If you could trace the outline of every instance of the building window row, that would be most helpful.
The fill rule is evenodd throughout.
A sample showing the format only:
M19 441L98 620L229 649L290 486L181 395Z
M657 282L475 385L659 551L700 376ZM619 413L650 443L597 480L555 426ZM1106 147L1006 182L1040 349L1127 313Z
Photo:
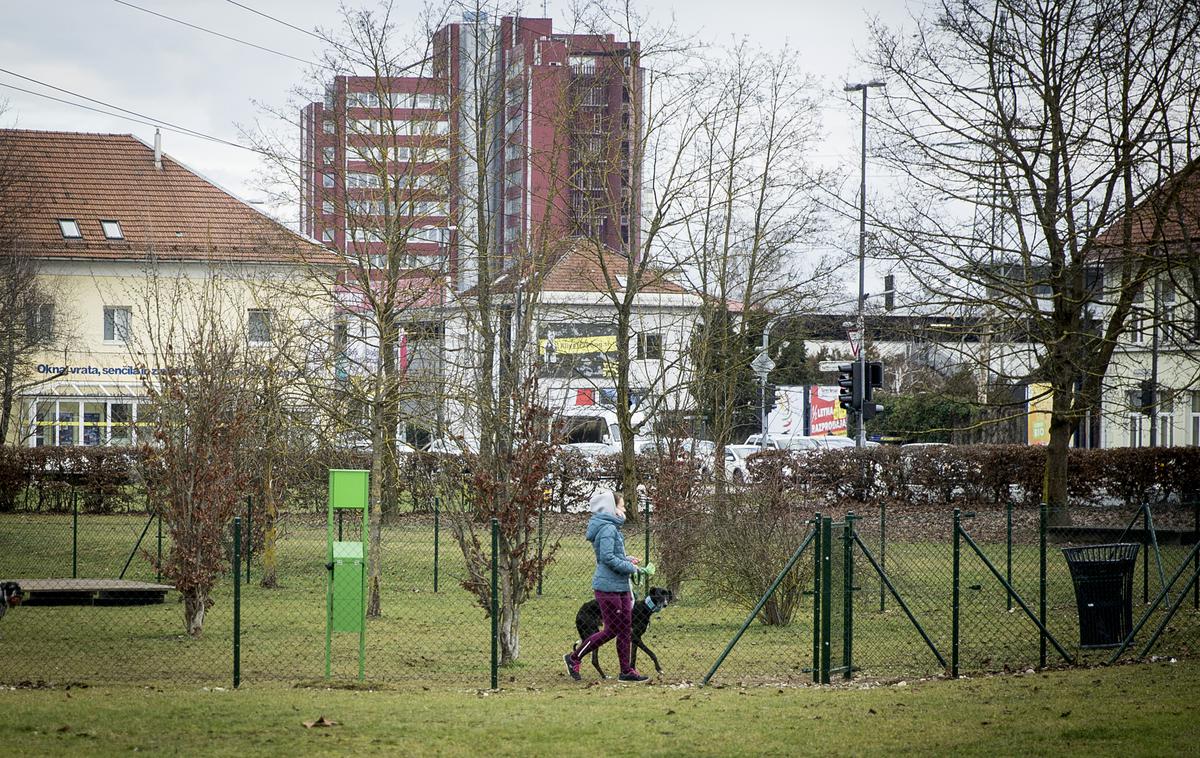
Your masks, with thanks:
M373 91L347 92L347 107L378 108L382 106L386 108L399 108L441 110L446 110L448 106L448 98L443 94L421 93L391 92L387 93L381 98L379 93Z
M83 239L82 227L77 219L69 218L60 218L57 222L61 236L65 239ZM125 239L122 227L119 221L108 219L101 219L100 224L103 237L108 240L120 241Z
M138 415L138 401L128 398L114 399L36 398L30 404L32 423L30 446L65 446L130 445L138 442L138 428L148 421Z
M413 119L367 119L347 118L347 130L350 135L426 136L445 135L449 133L449 122L445 120Z

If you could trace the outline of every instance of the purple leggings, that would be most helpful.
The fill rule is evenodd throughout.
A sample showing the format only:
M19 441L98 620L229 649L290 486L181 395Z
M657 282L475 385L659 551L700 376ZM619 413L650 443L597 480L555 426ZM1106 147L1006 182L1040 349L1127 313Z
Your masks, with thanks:
M579 660L611 639L615 638L621 674L626 674L631 672L630 661L632 611L632 593L603 592L598 590L594 593L599 606L604 627L585 640L574 655Z

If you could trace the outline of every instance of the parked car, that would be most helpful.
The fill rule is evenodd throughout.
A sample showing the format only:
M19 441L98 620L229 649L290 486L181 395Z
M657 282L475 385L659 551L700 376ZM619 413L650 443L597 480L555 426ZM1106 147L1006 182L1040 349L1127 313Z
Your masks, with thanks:
M576 451L589 458L599 457L600 456L617 454L621 451L616 447L606 443L581 442L579 443L568 443L561 446L565 449L568 449Z
M745 444L767 449L784 450L799 452L810 452L819 450L821 446L819 438L800 435L788 437L773 437L768 435L764 445L759 445L763 435L753 434L747 437Z
M750 474L747 461L750 456L761 451L757 445L737 444L725 446L725 465L724 463L726 481L740 484L750 481Z
M431 441L424 449L425 452L439 454L461 455L465 452L476 454L478 453L478 448L477 444L469 440L448 438L439 438Z

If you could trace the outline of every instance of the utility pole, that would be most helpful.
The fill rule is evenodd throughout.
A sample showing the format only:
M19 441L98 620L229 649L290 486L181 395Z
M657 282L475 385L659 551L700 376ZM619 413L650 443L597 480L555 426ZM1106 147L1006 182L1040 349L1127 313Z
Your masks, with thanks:
M874 79L864 83L847 84L843 90L847 92L861 92L861 144L860 189L858 274L857 328L859 335L859 352L858 357L860 376L866 378L865 283L866 210L866 151L867 129L867 105L868 89L874 87L882 88L886 85L882 80ZM865 426L862 409L865 404L865 381L860 385L855 404L857 411L857 434L856 445L860 448L865 447L866 437Z

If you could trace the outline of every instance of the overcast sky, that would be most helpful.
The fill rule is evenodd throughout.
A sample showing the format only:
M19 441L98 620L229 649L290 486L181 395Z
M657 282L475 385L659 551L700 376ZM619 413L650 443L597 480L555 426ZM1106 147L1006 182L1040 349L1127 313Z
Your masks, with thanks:
M0 0L0 97L8 106L0 125L34 129L131 133L151 142L154 127L60 103L10 88L17 87L77 102L77 98L19 78L16 74L235 143L240 141L236 124L250 124L260 113L253 101L282 106L293 88L306 82L306 64L208 34L111 0ZM858 151L858 111L841 90L842 82L871 77L857 60L866 40L866 22L875 15L892 24L908 19L907 2L898 0L647 0L641 5L664 18L673 12L679 28L718 43L742 37L757 45L774 49L788 43L797 51L802 68L822 79L828 93L822 108L828 139L817 149L821 162L856 166ZM131 4L304 60L316 60L322 44L311 36L255 14L227 0L127 0ZM255 200L254 178L259 162L254 153L189 136L165 132L163 150L244 198ZM338 14L334 0L238 0L242 4L304 29L336 27ZM412 18L419 16L421 2L396 0L400 16L410 5ZM550 17L565 15L566 2L547 2ZM542 2L529 5L526 15L541 15Z

